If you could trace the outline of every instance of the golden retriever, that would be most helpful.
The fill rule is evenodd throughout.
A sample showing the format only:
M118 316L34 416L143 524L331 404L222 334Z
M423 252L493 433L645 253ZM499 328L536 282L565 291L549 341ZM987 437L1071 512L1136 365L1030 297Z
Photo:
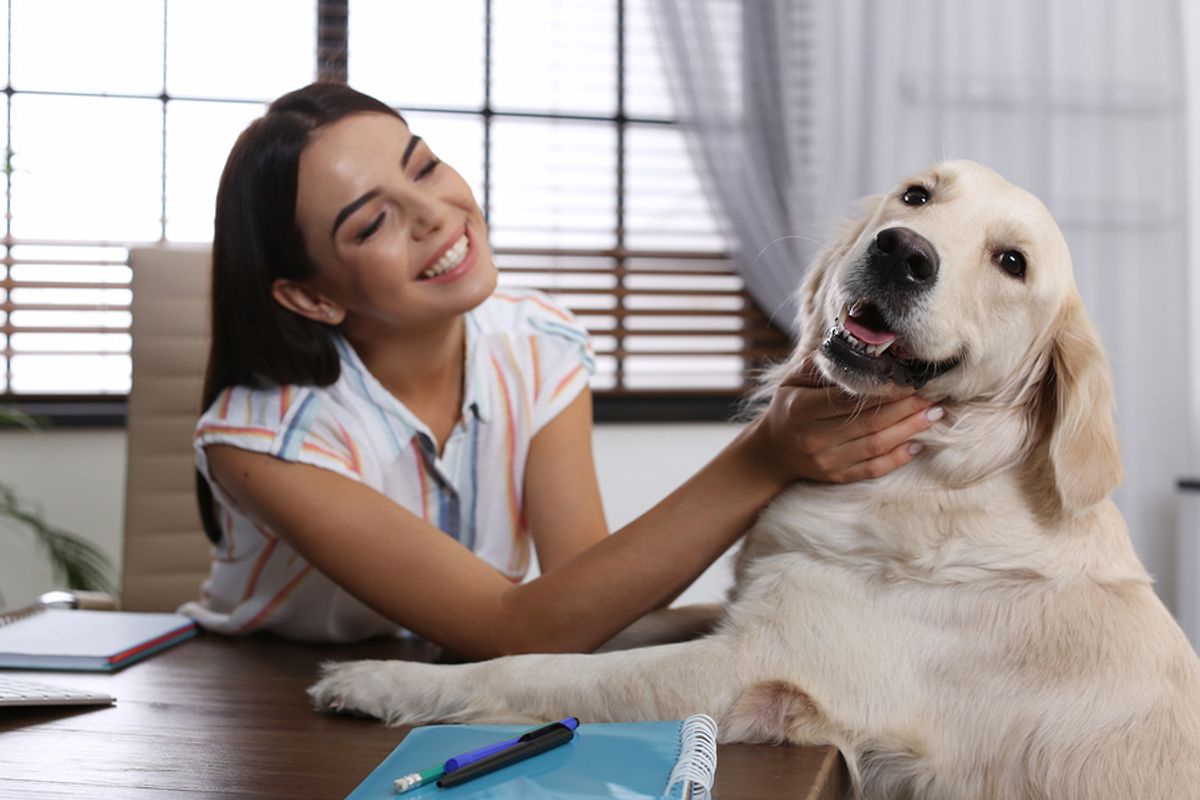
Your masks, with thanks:
M1043 203L981 165L957 160L939 164L869 202L866 212L810 269L800 289L803 339L774 379L811 357L829 381L853 393L880 397L908 385L945 404L948 420L920 437L927 450L909 465L879 479L846 485L796 484L765 509L743 545L729 602L716 632L698 640L603 654L515 656L463 666L364 661L330 666L310 692L318 707L353 710L397 724L560 718L569 712L588 722L677 718L704 711L718 719L723 742L834 743L844 754L857 795L868 798L1176 798L1200 796L1200 660L1153 590L1110 495L1121 475L1108 364L1075 287L1066 243Z

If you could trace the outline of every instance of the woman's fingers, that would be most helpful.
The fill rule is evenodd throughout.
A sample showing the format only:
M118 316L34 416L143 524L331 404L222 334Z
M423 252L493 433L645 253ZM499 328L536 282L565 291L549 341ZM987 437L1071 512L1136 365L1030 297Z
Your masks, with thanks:
M896 401L896 397L886 399L878 398L867 398L850 394L826 381L810 358L787 375L780 384L780 391L790 392L792 396L789 403L791 412L795 419L810 421L834 419L852 415L858 418L867 418ZM905 396L927 406L928 402L917 398L913 390L909 390ZM916 409L915 405L910 411L893 417L892 422Z
M807 449L814 451L834 450L862 438L881 433L913 415L926 410L931 406L931 402L915 395L889 401L876 401L867 406L861 402L848 409L842 409L840 413L828 416L808 406L813 400L804 401L797 399L795 413L797 419L809 420L805 430Z
M882 455L851 465L835 475L832 482L845 483L882 477L912 460L921 449L921 445L915 443L905 442Z
M882 407L879 412L879 420L872 420L866 434L829 449L827 456L832 471L857 474L865 472L867 477L879 477L911 459L914 454L911 439L928 428L944 414L941 407L911 409L912 403L907 399ZM911 411L905 416L896 417L905 410ZM861 478L852 477L847 480L856 480Z
M911 438L929 427L941 414L941 408L930 411L931 402L912 393L888 400L853 396L824 381L810 361L800 365L783 380L757 428L765 434L763 440L769 458L786 480L802 479L832 482L845 482L885 474L911 459L913 455L907 448Z

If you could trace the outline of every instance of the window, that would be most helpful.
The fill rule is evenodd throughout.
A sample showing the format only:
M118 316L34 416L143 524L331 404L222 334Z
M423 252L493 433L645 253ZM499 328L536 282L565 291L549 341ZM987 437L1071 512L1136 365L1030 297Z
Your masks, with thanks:
M728 245L699 184L670 103L645 0L448 0L417 5L386 0L326 0L310 6L290 0L182 2L175 0L12 0L0 4L9 19L7 75L7 223L0 302L1 392L11 398L123 395L129 388L129 247L139 243L208 241L217 179L233 140L269 99L321 75L339 77L401 109L412 126L467 178L488 216L503 285L536 287L557 295L592 331L599 359L594 385L601 402L671 396L717 398L722 408L745 388L749 369L786 349L787 341L751 303L727 253Z
M0 391L7 400L51 397L124 396L130 384L129 247L140 243L205 241L211 239L213 199L222 164L238 132L265 108L263 100L313 79L316 60L316 9L303 13L294 0L215 0L199 3L135 0L101 3L84 0L10 0L0 5L6 19L3 68L6 82L6 222L0 290ZM271 58L262 58L262 42L271 42Z

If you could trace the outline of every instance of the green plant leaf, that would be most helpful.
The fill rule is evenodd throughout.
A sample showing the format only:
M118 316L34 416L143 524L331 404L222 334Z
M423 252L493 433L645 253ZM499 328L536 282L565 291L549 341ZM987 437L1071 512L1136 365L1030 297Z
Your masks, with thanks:
M7 517L29 532L46 553L56 577L64 581L66 588L105 591L113 594L115 590L113 575L115 571L110 559L100 548L74 534L46 523L37 513L25 508L10 486L0 483L0 517Z
M0 405L0 427L7 426L17 426L22 427L31 432L39 430L42 426L39 424L38 420L13 407L4 405Z

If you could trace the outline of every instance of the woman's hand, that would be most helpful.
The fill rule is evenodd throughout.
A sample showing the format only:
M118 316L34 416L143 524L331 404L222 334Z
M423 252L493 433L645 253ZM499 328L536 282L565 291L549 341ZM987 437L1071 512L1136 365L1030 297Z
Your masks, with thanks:
M775 468L774 472L785 482L804 480L844 483L883 476L911 460L921 450L921 445L911 441L912 437L928 428L943 415L941 408L911 392L902 397L885 401L852 396L824 381L812 361L807 361L783 380L766 411L752 423L751 438L757 438Z

